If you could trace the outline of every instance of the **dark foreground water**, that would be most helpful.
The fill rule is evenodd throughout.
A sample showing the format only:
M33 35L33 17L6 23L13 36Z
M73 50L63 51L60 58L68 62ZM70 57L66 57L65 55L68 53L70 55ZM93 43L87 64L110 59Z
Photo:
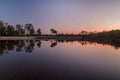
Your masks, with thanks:
M93 43L86 42L82 41L57 41L53 40L43 41L38 40L34 41L26 40L28 41L0 41L0 80L120 80L120 50L118 46L116 49L116 47L108 45Z

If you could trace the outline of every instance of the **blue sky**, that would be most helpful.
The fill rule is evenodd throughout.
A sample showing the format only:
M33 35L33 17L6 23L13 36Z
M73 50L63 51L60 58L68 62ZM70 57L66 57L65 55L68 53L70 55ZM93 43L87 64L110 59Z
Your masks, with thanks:
M100 0L78 0L0 0L0 20L2 20L9 23L10 24L14 25L19 24L31 23L35 26L36 30L39 26L45 34L50 28L54 28L60 31L61 32L68 33L66 32L73 33L71 32L75 33L79 32L82 30L86 30L90 31L97 30L99 31L100 30L119 29L120 23L120 1L114 2L116 1Z

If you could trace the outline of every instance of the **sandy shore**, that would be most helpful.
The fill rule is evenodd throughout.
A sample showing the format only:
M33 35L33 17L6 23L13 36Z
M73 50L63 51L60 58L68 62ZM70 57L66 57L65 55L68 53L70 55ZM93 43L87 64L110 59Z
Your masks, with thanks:
M17 37L13 36L7 37L2 36L2 38L0 35L0 40L28 40L26 39L32 40L36 38L33 37Z

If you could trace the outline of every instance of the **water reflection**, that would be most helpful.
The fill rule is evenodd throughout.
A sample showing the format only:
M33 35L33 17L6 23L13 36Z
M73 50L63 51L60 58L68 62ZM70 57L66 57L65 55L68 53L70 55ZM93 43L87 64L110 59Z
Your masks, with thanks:
M15 40L17 41L9 40L3 40L1 41L0 42L0 54L7 53L7 52L15 49L17 52L22 52L20 51L24 52L22 51L28 52L32 52L34 48L35 44L36 43L32 40L25 40L27 41L21 40Z
M0 43L0 55L2 55L4 53L8 53L8 51L11 51L15 49L16 52L24 52L24 51L28 53L32 52L34 50L35 44L39 49L41 46L42 42L41 41L43 40L15 40L17 41L11 40L1 40ZM118 43L112 44L114 43L106 43L94 42L90 42L82 40L51 40L53 41L49 40L45 40L45 41L49 41L51 43L50 46L50 47L54 48L52 47L56 47L59 43L68 43L69 42L74 43L72 42L77 41L83 46L89 44L98 44L109 45L115 48L115 49L119 49L120 48L120 44Z
M26 52L32 52L34 48L35 44L35 41L31 40L26 40L25 51Z
M96 79L105 80L111 80L112 77L113 79L114 80L120 80L119 73L120 75L120 62L119 64L120 58L120 54L114 54L116 53L120 53L120 49L116 51L109 46L105 46L97 45L99 43L95 42L90 42L82 40L80 41L76 40L17 40L15 41L7 40L5 41L0 41L0 54L3 56L0 56L0 80L98 80ZM2 55L6 53L10 53L4 56ZM109 44L102 44L105 45L111 45ZM110 46L114 46L115 48L115 44ZM120 46L116 46L119 48ZM21 54L16 54L19 53Z
M50 47L55 47L58 43L59 42L55 41L51 43Z

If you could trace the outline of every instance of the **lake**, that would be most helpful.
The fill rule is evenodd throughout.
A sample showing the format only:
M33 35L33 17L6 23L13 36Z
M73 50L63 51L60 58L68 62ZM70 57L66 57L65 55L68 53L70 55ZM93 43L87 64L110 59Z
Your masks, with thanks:
M118 46L117 47L113 45L96 43L96 42L78 41L70 41L58 40L60 41L52 40L20 40L14 41L9 40L3 41L4 40L0 41L0 80L120 80L120 50Z

